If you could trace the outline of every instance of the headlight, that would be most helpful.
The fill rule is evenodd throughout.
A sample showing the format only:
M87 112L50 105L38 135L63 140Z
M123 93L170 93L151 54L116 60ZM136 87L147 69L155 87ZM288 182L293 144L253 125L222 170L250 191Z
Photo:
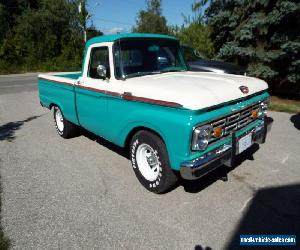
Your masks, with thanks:
M195 151L197 150L201 150L202 151L206 149L208 145L212 130L212 126L208 125L204 125L206 126L197 127L195 130L194 128L192 140L191 149Z
M258 115L259 116L265 115L267 114L267 110L269 105L269 100L266 100L264 101L259 104Z

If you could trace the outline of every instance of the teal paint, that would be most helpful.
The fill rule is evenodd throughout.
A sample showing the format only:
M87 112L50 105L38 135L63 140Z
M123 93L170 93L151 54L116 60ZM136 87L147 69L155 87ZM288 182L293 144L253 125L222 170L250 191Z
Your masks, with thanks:
M111 101L108 101L108 116L110 116L112 130L110 134L109 140L123 147L126 138L132 129L140 126L149 128L159 133L165 142L169 155L171 164L173 169L179 170L181 162L194 159L213 149L210 146L205 152L191 152L190 145L193 128L203 123L231 113L233 108L236 109L241 109L242 106L247 106L258 102L265 99L269 96L267 92L262 94L241 102L223 107L213 111L207 112L195 111L177 108L171 108L137 102L125 101L119 98L111 98ZM240 131L253 129L251 126L258 125L254 123ZM220 142L218 146L227 143L225 142ZM258 123L261 121L257 120Z
M232 141L232 140L229 135L229 137L227 138L222 140L221 138L217 143L215 143L211 146L209 146L206 150L199 152L192 152L189 157L186 158L185 161L190 160L192 160L202 156L211 151L225 144L231 143ZM236 136L238 136L238 137L257 126L261 125L263 122L263 120L259 119L256 120L256 121L246 126L240 130L236 132Z
M106 137L106 132L105 128L110 125L107 119L107 94L103 93L92 91L78 87L75 87L76 97L76 104L78 115L78 119L81 126L90 131L100 136Z
M194 159L206 153L216 147L226 143L226 141L221 141L203 152L190 152L190 145L193 128L208 121L224 116L232 112L232 109L240 109L244 106L250 105L267 98L269 94L265 92L244 101L224 106L212 111L199 110L195 111L182 108L175 108L146 103L145 102L125 100L118 96L114 96L78 87L75 87L77 108L79 123L76 116L74 87L41 79L39 81L39 90L41 102L47 107L52 103L59 105L67 119L76 124L80 124L87 129L96 134L120 146L124 146L126 138L131 131L137 127L144 127L152 130L159 134L165 142L169 156L172 169L179 170L181 162ZM262 121L258 120L237 133L239 135L250 129Z
M78 122L76 114L75 104L75 100L74 87L70 85L58 83L42 79L39 79L38 82L39 94L40 100L43 105L44 106L48 108L53 104L58 105L61 109L66 119L78 125Z
M176 37L172 36L158 34L142 33L130 33L126 34L119 34L109 35L99 36L92 38L86 42L85 46L83 59L82 64L82 69L83 69L84 69L85 62L87 55L88 48L92 45L98 43L110 42L114 42L121 39L134 38L148 38L167 39L178 40ZM187 64L185 63L186 70L188 68ZM82 71L81 75L83 74L83 70L82 70Z
M124 143L127 136L135 127L145 127L156 131L163 139L167 147L171 164L173 169L179 170L181 162L185 160L190 160L200 156L214 148L209 147L205 152L190 152L190 142L193 128L201 123L232 113L231 108L241 108L241 106L248 106L266 98L268 96L267 92L260 95L239 103L226 106L214 111L201 113L185 109L164 107L140 102L125 101L120 98L115 97L111 97L107 103L108 107L108 112L107 117L110 121L105 133L108 139L120 146L124 146ZM262 121L256 120L258 121L244 128L241 132L252 129L255 126ZM222 142L219 146L226 143L227 142Z
M243 101L244 100L238 100L237 102L229 104L225 104L225 106L223 106L212 111L201 110L193 112L195 113L191 117L191 121L190 123L192 128L196 127L200 125L205 124L209 121L225 116L233 112L233 110L239 110L263 100L267 99L269 96L268 92L264 92L251 98ZM201 156L207 152L208 151L203 151L205 152L190 152L188 159L193 159ZM191 142L192 134L192 129L189 137L190 139ZM208 148L207 150L212 150L212 148ZM189 151L190 146L189 144L188 149Z
M111 126L109 129L109 139L120 146L124 146L124 144L128 134L137 127L145 127L154 131L160 135L165 142L172 166L177 166L181 159L185 158L187 153L186 148L190 132L189 121L190 115L190 111L185 109L168 107L156 105L135 101L126 101L119 98L111 98L108 102L108 118L111 122Z
M207 112L211 110L213 110L227 106L238 103L238 102L242 103L236 108L240 108L240 106L245 105L243 106L253 103L251 100L255 100L254 97L258 97L258 101L261 99L259 98L263 98L265 99L270 97L270 96L266 90L259 92L247 97L244 97L230 101L210 107L206 108L196 111L196 112L200 114L201 113ZM247 103L247 100L249 100L251 101Z
M177 40L177 38L173 36L163 35L159 34L141 33L129 33L127 34L119 34L111 35L99 36L92 38L86 42L85 48L87 49L88 48L92 45L96 43L111 42L113 42L120 39L133 38L153 38L168 39Z

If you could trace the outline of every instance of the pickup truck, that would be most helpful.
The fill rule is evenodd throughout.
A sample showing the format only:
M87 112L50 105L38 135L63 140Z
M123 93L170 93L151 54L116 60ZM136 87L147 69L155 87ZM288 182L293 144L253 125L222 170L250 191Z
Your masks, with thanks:
M273 119L267 116L268 100L267 84L259 79L237 75L189 71L177 39L171 36L152 34L137 34L131 33L94 37L86 43L81 72L39 74L38 80L39 96L41 105L53 111L56 130L61 137L69 138L75 135L79 126L117 145L128 149L134 171L141 184L147 189L155 193L165 193L181 178L192 180L202 176L222 165L233 166L236 155L244 151L254 143L264 143Z

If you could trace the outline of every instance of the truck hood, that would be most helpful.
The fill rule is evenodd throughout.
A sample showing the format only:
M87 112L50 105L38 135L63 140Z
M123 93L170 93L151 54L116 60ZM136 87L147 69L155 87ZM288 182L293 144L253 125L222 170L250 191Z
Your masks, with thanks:
M237 75L209 73L205 72L176 72L138 77L127 79L123 86L125 92L131 93L132 96L180 104L185 108L193 110L197 110L213 106L245 97L267 89L268 85L265 81L255 78ZM245 95L240 89L241 86L246 86L250 91Z

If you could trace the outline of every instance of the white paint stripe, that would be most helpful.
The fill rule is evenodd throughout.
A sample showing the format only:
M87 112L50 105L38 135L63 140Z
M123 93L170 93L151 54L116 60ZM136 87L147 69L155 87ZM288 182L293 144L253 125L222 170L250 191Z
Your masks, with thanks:
M39 74L38 76L39 78L43 78L50 81L52 80L53 81L64 83L68 83L74 85L74 84L76 80L74 79L72 79L65 77L56 76L57 74L61 74L59 73L55 73L55 77L54 75L48 74Z

